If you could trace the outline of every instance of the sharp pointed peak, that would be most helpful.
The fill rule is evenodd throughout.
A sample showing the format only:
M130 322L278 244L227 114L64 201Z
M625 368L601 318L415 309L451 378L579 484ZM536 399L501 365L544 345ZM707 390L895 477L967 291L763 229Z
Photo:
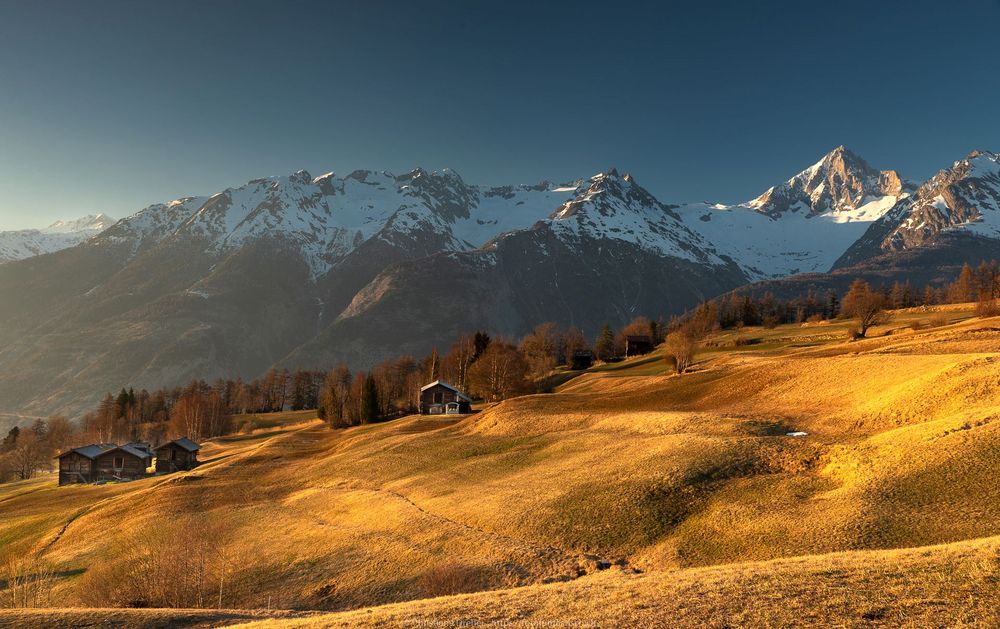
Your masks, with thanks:
M619 180L631 183L634 183L634 179L630 173L623 173L616 167L611 167L596 174L589 179L593 182L599 182L607 180Z
M288 176L289 181L299 183L310 183L313 179L312 175L308 171L304 169L300 169Z

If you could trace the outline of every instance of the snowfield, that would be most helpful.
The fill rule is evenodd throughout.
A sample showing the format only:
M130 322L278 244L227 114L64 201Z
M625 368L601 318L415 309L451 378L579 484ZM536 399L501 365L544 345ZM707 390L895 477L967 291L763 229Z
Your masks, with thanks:
M830 211L817 215L810 215L806 206L798 205L778 218L773 218L748 205L728 206L697 204L682 206L676 210L687 227L715 246L716 251L729 256L754 280L771 279L800 273L828 271L841 254L863 234L873 222L882 217L901 197L889 195L869 200L857 209L841 211Z

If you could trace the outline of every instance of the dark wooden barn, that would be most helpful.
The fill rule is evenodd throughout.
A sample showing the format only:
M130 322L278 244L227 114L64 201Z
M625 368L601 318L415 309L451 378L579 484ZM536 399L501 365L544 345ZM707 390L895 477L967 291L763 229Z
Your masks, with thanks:
M582 370L587 369L593 365L594 357L593 353L589 350L579 350L574 352L571 358L571 364L570 366L572 370Z
M652 340L649 336L643 335L630 335L625 337L625 356L628 357L642 355L650 353L654 347Z
M91 483L97 480L95 472L94 460L98 455L115 448L116 444L91 444L62 452L57 457L59 464L59 485L63 485L75 483Z
M453 386L445 382L438 380L422 387L420 394L420 414L466 414L471 412L471 399Z
M197 454L201 446L186 437L182 437L156 447L156 473L166 473L190 470L198 465Z
M59 485L116 480L132 480L144 477L152 462L152 455L150 451L134 444L119 446L112 444L93 444L72 449L58 455L59 465Z

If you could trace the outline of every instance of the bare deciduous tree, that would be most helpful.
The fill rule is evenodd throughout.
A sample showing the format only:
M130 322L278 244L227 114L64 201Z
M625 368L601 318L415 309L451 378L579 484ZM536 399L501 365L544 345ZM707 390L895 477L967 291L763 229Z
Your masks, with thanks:
M877 291L872 290L868 283L859 278L854 281L841 303L841 311L849 317L858 319L858 332L861 337L865 337L867 332L872 326L881 324L888 321L889 317L885 310L885 299L882 294Z
M532 377L542 377L556 367L562 344L561 336L555 323L547 322L536 326L533 331L523 338L519 348L527 360Z
M676 373L681 374L685 372L690 365L694 357L697 344L697 340L691 330L685 327L683 327L668 334L665 340L665 346L667 359L671 361L675 367Z
M498 340L491 343L469 370L470 389L487 401L497 401L522 393L526 388L526 379L528 372L528 364L522 354L512 345Z

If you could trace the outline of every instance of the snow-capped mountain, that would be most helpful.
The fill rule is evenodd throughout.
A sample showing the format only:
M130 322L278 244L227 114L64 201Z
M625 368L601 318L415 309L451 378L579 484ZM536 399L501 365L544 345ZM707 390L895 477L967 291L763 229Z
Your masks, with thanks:
M93 237L113 224L114 220L102 213L82 217L76 220L58 221L43 229L30 229L0 232L0 263L23 259L72 247Z
M647 191L635 183L630 174L621 175L613 168L604 173L596 175L575 190L573 198L555 210L548 220L548 225L563 241L570 242L584 238L595 240L603 239L631 244L657 255L717 266L726 266L728 262L720 258L712 244L696 231L689 228L675 211L677 207L663 204Z
M680 206L677 211L688 227L714 246L717 252L735 260L750 278L756 280L769 279L807 272L825 272L868 228L914 189L913 185L902 180L895 171L877 171L860 157L840 145L812 166L749 202L732 206L705 203Z
M110 241L131 243L134 254L169 238L189 238L205 240L207 249L218 252L232 251L251 241L266 238L280 238L297 247L310 267L313 277L319 277L363 243L377 235L388 239L391 233L427 232L440 236L442 251L459 251L477 248L501 232L527 227L542 218L576 190L576 184L556 185L545 182L532 186L483 187L468 185L451 170L430 173L418 168L399 177L388 172L356 171L342 178L330 173L314 178L304 170L288 176L258 179L236 188L230 188L209 197L191 197L151 206L123 220L103 237Z
M337 317L283 360L283 364L361 364L403 353L419 354L451 343L455 330L490 329L496 334L518 336L542 320L577 326L594 335L603 323L626 321L642 313L676 313L748 281L738 265L720 255L697 233L687 228L673 208L660 202L628 176L611 169L581 182L549 217L535 222L528 228L508 231L475 250L441 252L387 266L356 292Z
M881 253L902 251L935 243L943 235L968 235L1000 240L1000 155L986 151L976 150L921 185L914 194L896 204L860 238L856 241L838 262L838 266L847 266Z
M60 220L53 223L40 231L44 233L54 234L55 233L78 233L85 232L98 233L110 227L116 220L103 213L98 213L84 216L74 220Z
M778 217L788 212L803 212L812 216L834 213L855 213L873 200L891 196L900 196L905 190L912 190L913 185L903 181L896 172L891 170L881 171L874 169L864 160L841 145L830 152L819 161L782 184L770 188L760 196L747 203L748 207L772 217Z

